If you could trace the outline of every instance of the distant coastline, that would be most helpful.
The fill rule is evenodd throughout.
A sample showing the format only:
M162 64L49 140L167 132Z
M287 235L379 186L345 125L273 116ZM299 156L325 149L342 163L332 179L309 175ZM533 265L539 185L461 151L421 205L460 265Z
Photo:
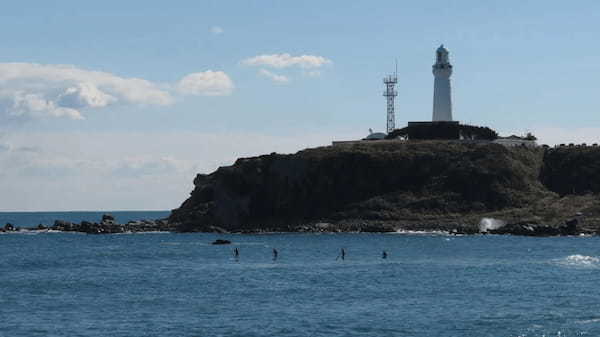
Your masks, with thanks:
M104 214L110 214L114 216L117 222L124 222L141 220L146 219L155 219L166 218L170 214L170 210L130 210L124 211L102 210L96 211L0 211L0 228L5 226L5 224L9 223L17 227L28 228L34 228L41 224L48 227L54 225L55 220L61 220L73 222L89 221L92 222L99 222Z

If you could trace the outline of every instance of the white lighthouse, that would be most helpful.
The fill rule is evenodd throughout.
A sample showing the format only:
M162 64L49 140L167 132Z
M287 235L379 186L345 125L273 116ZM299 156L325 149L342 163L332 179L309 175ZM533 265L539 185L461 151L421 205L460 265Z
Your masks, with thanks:
M449 62L448 54L449 55L448 50L442 45L436 50L436 62L433 66L432 72L435 78L434 83L433 114L432 122L445 121L452 121L452 107L451 90L450 77L452 74L452 66Z

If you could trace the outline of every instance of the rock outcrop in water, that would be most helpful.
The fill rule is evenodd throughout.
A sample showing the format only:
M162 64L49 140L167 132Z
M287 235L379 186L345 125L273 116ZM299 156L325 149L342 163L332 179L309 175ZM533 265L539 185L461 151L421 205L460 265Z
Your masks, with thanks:
M80 222L82 223L74 223L62 220L56 220L54 224L48 229L69 232L80 232L90 234L110 234L121 233L142 232L165 231L174 231L175 227L165 220L149 220L133 221L123 224L117 223L114 217L109 214L104 214L100 223L85 221Z
M353 231L444 230L460 233L477 233L482 217L500 218L507 223L502 233L522 234L518 224L529 223L531 228L539 228L539 233L573 234L572 230L547 230L540 227L561 228L578 212L586 215L575 232L596 232L598 227L598 199L593 195L572 195L566 192L560 178L563 171L585 183L588 173L574 173L571 166L562 167L561 153L553 149L507 148L497 144L436 141L379 141L366 143L308 149L291 155L273 154L240 159L232 166L222 167L209 175L199 174L194 181L195 187L190 196L168 219L181 231L227 231L244 232L267 231ZM600 165L600 150L596 149L587 155ZM590 183L586 191L598 193L598 186Z

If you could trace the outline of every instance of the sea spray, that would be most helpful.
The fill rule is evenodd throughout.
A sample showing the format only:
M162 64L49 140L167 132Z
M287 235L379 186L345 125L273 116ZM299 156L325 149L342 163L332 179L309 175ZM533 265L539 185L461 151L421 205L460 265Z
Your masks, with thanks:
M482 218L479 224L479 231L482 233L488 232L490 230L495 230L500 228L506 225L506 222L502 220L491 218Z
M558 261L558 263L563 265L577 267L596 267L600 266L600 259L596 257L577 254L571 255Z

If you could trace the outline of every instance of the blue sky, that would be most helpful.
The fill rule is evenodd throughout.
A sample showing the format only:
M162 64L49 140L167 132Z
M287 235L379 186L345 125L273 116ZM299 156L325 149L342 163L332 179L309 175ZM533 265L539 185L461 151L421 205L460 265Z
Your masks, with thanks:
M586 0L574 3L539 1L383 1L375 3L360 1L101 1L21 1L4 4L0 17L0 161L5 168L0 175L0 185L8 192L0 196L0 210L165 209L177 207L191 189L194 174L232 163L237 156L277 151L292 152L308 146L324 145L335 139L363 137L369 128L385 129L385 103L381 78L394 69L394 59L398 60L397 124L431 118L433 78L431 71L435 50L442 42L451 51L454 118L463 122L490 126L505 134L532 131L545 143L597 141L600 122L597 100L600 46L596 43L600 30L600 3Z

